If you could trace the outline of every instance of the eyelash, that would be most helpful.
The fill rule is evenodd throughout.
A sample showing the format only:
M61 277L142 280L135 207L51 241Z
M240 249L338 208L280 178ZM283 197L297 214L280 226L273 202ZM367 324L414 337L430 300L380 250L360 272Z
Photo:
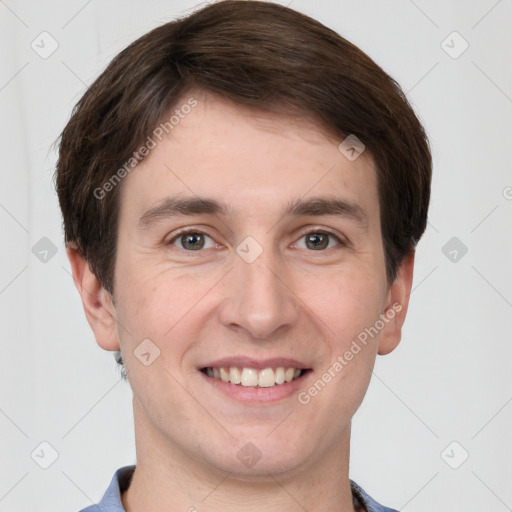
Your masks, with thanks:
M305 236L309 234L325 234L335 239L338 243L340 247L345 247L349 244L334 233L328 230L317 228L319 229L310 229L301 233L299 239L299 240ZM172 246L176 240L178 240L181 236L189 234L201 234L207 236L213 240L213 237L207 233L198 229L187 228L174 235L172 239L167 242L166 245ZM196 251L183 249L181 250L192 253L195 252L202 252L205 251L200 249ZM324 249L319 251L309 251L312 252L324 252L329 249Z

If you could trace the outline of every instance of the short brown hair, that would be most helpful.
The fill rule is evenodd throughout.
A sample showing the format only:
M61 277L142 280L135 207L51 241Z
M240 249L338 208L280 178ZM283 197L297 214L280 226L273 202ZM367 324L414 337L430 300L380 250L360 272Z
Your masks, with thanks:
M66 244L74 243L104 287L113 295L119 201L122 183L100 199L94 191L102 188L144 142L187 89L198 88L260 111L282 113L303 112L341 140L349 135L355 135L372 155L376 166L387 281L393 282L404 256L414 248L426 228L430 189L432 161L428 141L422 126L398 84L362 51L339 35L313 19L286 7L266 1L225 0L207 6L184 18L164 24L138 39L116 56L76 105L71 118L61 135L55 181L63 217Z

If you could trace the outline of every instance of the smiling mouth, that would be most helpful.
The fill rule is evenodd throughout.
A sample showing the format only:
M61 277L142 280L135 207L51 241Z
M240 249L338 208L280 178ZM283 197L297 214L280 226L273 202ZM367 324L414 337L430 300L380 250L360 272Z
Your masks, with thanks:
M311 370L288 367L283 367L259 369L244 367L218 367L220 368L205 367L200 370L209 377L228 383L248 387L254 387L267 388L288 383L300 378Z

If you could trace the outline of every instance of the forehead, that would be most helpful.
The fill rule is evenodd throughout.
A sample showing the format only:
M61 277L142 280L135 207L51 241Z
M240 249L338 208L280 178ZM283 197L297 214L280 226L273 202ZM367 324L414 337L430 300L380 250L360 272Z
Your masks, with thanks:
M377 220L379 216L377 186L373 158L366 152L351 162L338 148L342 138L337 139L309 118L282 116L250 110L208 93L195 91L183 96L168 115L167 132L160 140L153 136L155 143L144 160L124 179L121 200L121 218L126 213L143 215L147 210L176 195L199 198L205 197L227 205L232 216L247 215L254 217L280 213L292 203L311 197L331 196L356 206L370 219ZM182 108L192 104L193 108Z

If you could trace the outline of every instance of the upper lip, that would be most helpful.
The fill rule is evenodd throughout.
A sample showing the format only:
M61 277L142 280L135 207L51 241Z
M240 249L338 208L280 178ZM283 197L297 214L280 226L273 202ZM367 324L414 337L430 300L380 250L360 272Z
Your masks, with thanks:
M257 359L246 357L227 357L208 362L201 366L200 369L205 368L235 367L261 369L282 367L289 368L291 367L299 369L309 369L309 366L294 359L290 358L279 358Z

